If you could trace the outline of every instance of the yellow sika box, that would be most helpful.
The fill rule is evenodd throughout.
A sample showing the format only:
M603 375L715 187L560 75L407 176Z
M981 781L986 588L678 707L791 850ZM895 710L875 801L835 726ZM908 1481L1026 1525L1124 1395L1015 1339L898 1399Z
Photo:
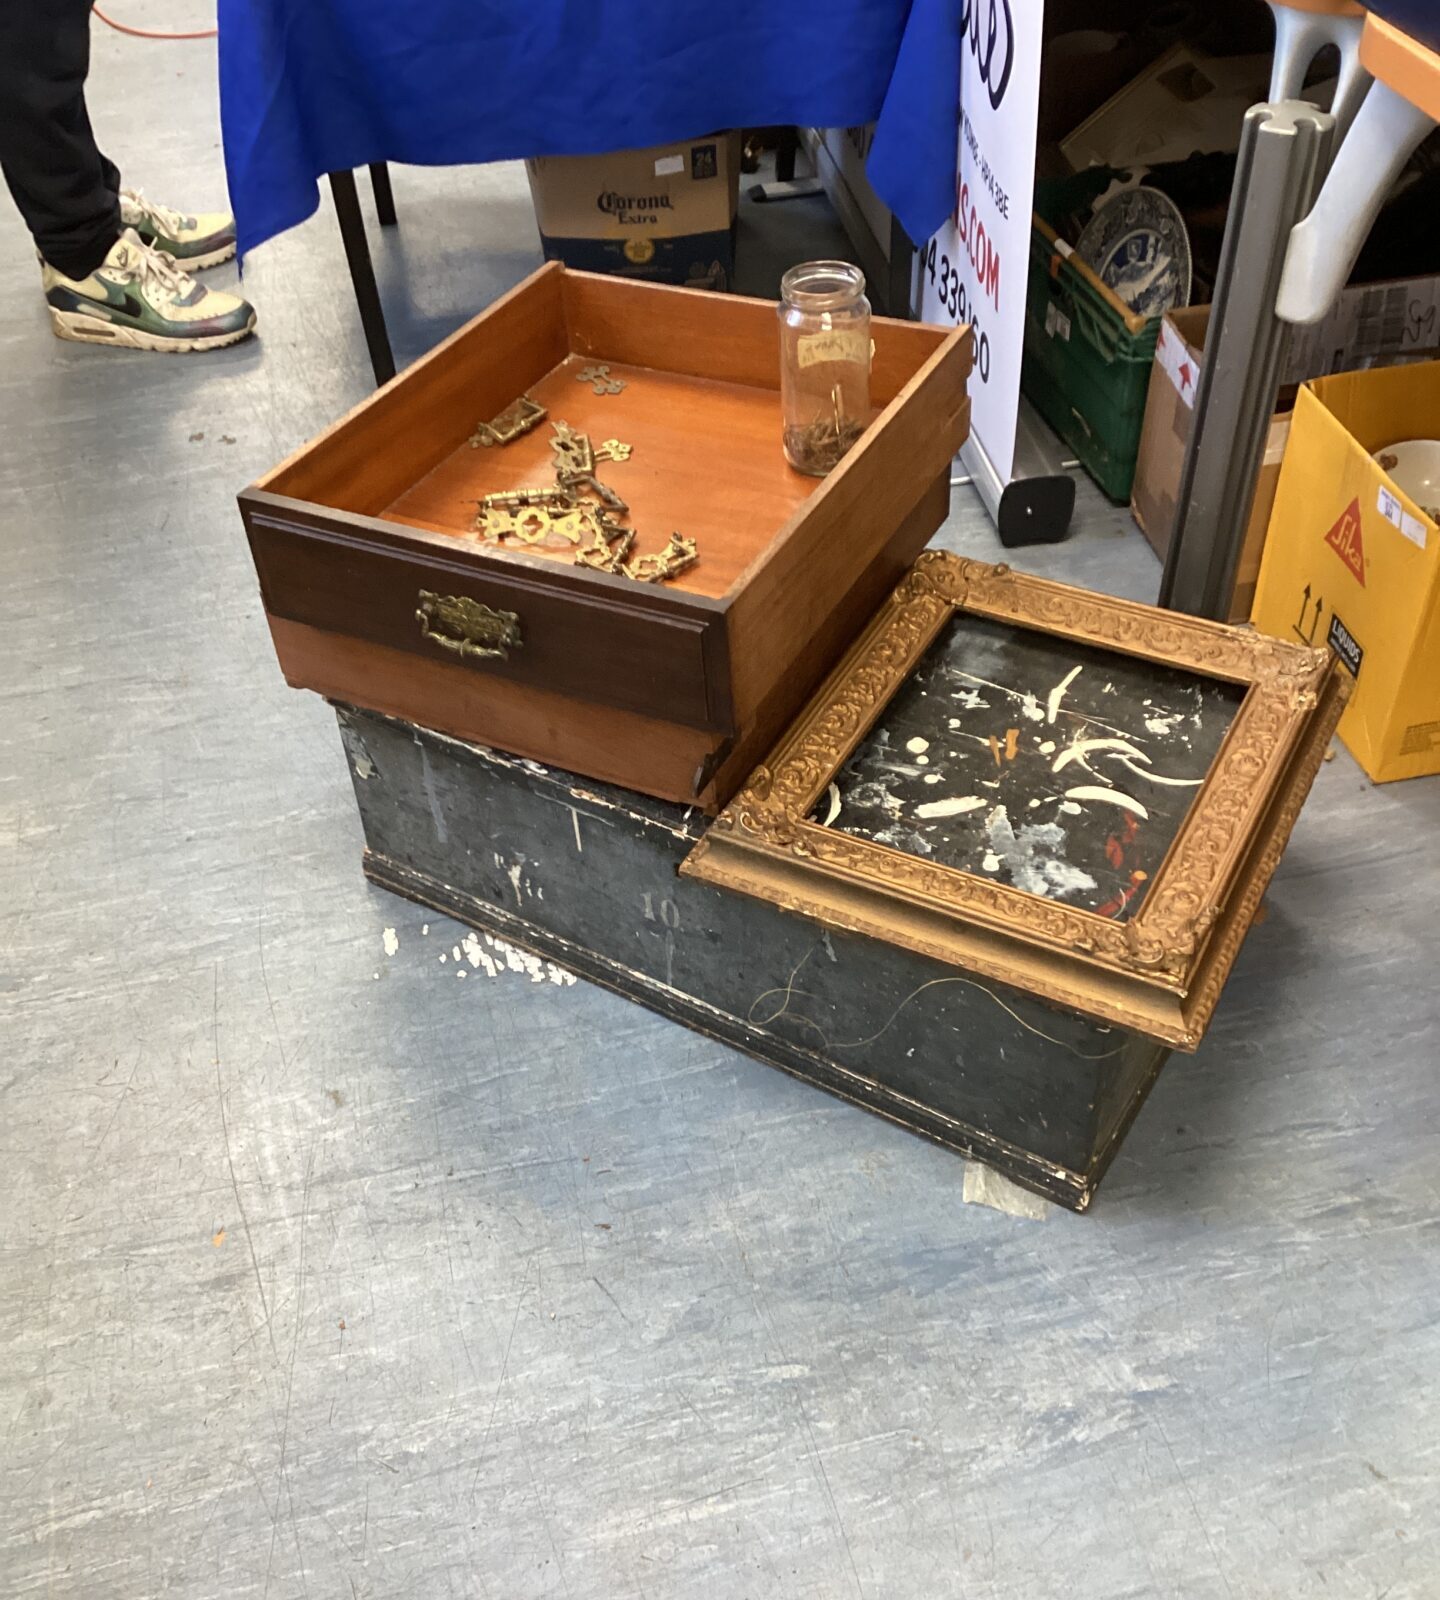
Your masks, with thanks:
M1255 627L1278 637L1331 646L1355 677L1355 690L1339 726L1339 736L1369 776L1377 782L1440 773L1440 535L1433 505L1428 512L1400 491L1374 457L1388 446L1410 439L1440 439L1440 361L1342 374L1311 381L1300 390L1278 484L1252 616Z

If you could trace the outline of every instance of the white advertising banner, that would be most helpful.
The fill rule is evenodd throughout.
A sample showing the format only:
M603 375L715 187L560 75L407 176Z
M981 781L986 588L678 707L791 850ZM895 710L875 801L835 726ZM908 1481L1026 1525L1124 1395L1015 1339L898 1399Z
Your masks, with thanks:
M972 432L1003 484L1010 479L1014 463L1035 172L1043 0L963 0L961 93L955 212L919 254L917 308L922 321L972 324L974 334L974 366L970 383Z

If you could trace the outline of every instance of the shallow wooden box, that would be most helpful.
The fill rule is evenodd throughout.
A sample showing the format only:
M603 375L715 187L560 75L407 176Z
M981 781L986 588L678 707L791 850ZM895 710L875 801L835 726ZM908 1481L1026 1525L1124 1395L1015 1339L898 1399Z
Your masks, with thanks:
M877 416L841 466L822 482L793 472L781 455L776 316L773 303L582 274L549 264L239 496L279 661L290 684L671 800L717 809L801 706L947 514L950 460L967 434L969 332L876 319L872 390ZM655 586L572 566L568 553L486 545L470 529L482 494L553 481L548 422L508 446L471 449L470 433L524 392L597 442L616 436L635 448L629 461L603 464L600 475L629 502L639 553L659 551L674 530L698 540L700 562L676 581ZM460 658L427 636L417 616L422 592L468 600L517 616L520 641L501 659ZM599 360L627 385L619 395L598 395L577 373Z

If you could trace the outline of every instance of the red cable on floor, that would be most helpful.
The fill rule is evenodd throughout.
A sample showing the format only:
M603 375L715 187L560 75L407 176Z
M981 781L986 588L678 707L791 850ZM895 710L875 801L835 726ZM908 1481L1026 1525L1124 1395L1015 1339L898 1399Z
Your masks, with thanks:
M179 32L161 32L136 28L117 21L106 14L97 4L92 7L96 17L121 34L143 39L169 41L202 40L216 37L219 29L213 28L199 31Z

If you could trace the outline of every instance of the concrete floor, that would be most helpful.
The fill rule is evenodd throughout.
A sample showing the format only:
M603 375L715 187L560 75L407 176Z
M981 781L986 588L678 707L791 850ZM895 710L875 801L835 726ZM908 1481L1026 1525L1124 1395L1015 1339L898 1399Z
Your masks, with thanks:
M50 338L27 239L0 204L0 1259L0 1595L137 1597L745 1596L1396 1600L1440 1595L1440 1251L1434 950L1440 783L1371 788L1343 752L1322 776L1203 1051L1171 1061L1089 1215L1026 1220L962 1201L962 1161L588 986L455 976L435 959L459 931L364 885L355 812L331 712L281 684L232 495L367 391L367 366L329 213L257 253L247 271L264 339L206 359L93 352ZM503 170L396 174L402 226L381 253L398 354L407 360L530 269L538 252L523 176ZM219 199L212 46L144 44L97 31L94 119L133 179L181 205ZM1148 599L1159 571L1129 520L1087 491L1077 537L1016 564ZM995 556L983 517L958 495L948 546ZM768 224L819 247L829 225L815 203ZM177 26L173 5L132 0L127 18ZM769 260L751 219L741 245Z

